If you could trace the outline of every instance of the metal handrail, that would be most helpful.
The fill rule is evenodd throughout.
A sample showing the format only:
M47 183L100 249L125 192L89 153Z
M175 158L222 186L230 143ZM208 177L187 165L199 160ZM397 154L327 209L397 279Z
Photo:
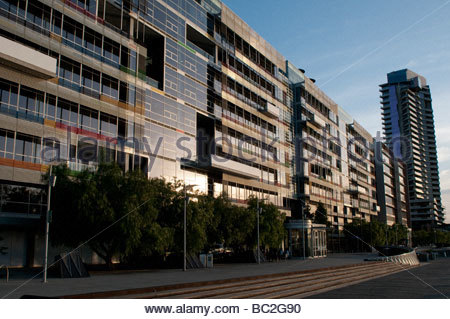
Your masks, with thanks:
M7 265L0 265L0 270L3 268L7 269L6 270L6 281L8 284L9 280L9 269Z
M370 261L376 261L391 262L399 264L410 265L419 265L419 261L417 257L415 249L410 252L407 252L399 255L391 256L383 256L367 259Z

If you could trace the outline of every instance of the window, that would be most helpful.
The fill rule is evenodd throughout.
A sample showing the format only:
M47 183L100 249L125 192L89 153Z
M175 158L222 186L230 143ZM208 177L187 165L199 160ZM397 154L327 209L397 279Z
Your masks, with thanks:
M58 98L57 112L56 117L56 121L64 124L70 126L77 126L78 105L69 101L65 100L61 98Z
M137 55L136 51L129 49L124 46L122 46L121 50L121 65L122 65L132 70L132 71L136 71L137 67Z
M8 109L16 110L17 105L18 87L17 85L11 82L4 80L0 80L0 109L3 110L10 110Z
M47 93L46 100L46 118L50 120L55 120L56 104L56 97L52 95L48 94Z
M118 136L124 138L130 138L134 137L134 122L132 121L127 121L123 119L119 118L118 129Z
M113 116L103 113L101 113L100 118L100 126L101 134L108 136L115 137L117 136L117 118Z
M1 0L0 3L0 8L1 8L10 12L15 15L17 15L21 17L25 17L25 13L26 1L8 0Z
M119 63L119 57L120 45L114 41L111 40L107 38L104 38L104 44L103 53L104 57L116 63Z
M67 144L62 143L57 140L59 139L53 138L44 138L43 140L42 161L47 163L57 161L65 160L69 160L69 155L68 148Z
M82 8L93 14L95 14L96 8L96 1L94 0L69 0L72 2Z
M19 111L29 114L35 115L43 117L44 115L44 93L31 88L26 87L22 85L20 89L19 104Z
M61 59L59 69L59 74L61 78L79 85L80 83L80 63L74 61L65 57L61 56Z
M53 10L51 30L53 32L56 34L61 35L62 18L62 14L59 12L55 10Z
M100 92L100 72L85 66L83 66L82 77L82 86L96 92Z
M117 28L120 29L121 27L122 5L122 1L115 1L107 0L109 1L105 1L105 21L112 25L112 26Z
M0 129L0 158L2 158L13 159L14 143L14 132Z
M15 146L15 155L14 159L16 160L35 163L40 163L41 143L40 138L35 137L18 133L17 133L16 137Z
M77 158L78 162L80 162L84 164L90 164L97 161L98 157L97 158L97 153L98 149L96 143L95 144L92 140L84 139L83 138L78 141L77 154Z
M89 50L99 55L102 55L102 35L86 27L85 29L84 38L84 47Z
M136 91L135 86L132 85L121 81L120 83L119 100L122 102L127 103L134 106L135 105L136 97Z
M82 45L82 41L83 25L66 16L64 16L63 31L63 37L69 41L73 42L79 45Z
M49 7L37 1L33 0L29 0L28 2L27 13L27 20L33 23L38 26L48 30L50 30L50 18L51 12Z
M104 74L103 73L102 82L102 94L106 95L113 98L117 100L118 98L118 80Z
M91 109L87 107L80 105L80 128L84 130L85 130L97 133L98 129L98 111L96 110Z

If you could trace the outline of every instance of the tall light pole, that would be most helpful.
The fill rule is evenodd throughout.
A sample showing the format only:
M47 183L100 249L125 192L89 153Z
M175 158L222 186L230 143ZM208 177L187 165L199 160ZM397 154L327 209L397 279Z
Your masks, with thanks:
M301 200L300 199L301 203L302 223L302 237L303 255L303 260L307 259L306 258L305 240L305 221L304 210L304 206L305 202Z
M259 199L260 198L256 197L257 203L256 211L257 215L257 260L258 264L260 264L260 224L260 214L262 214L263 208L261 207L259 207ZM269 198L264 198L260 201L264 201L268 199Z
M187 240L187 216L186 218L187 212L187 203L188 199L186 190L186 186L184 183L184 214L183 218L184 222L183 223L184 227L183 240L183 271L186 271L186 258Z
M183 227L184 225L183 234L183 271L186 271L187 267L186 263L187 247L187 206L189 199L187 195L187 187L193 187L198 185L188 185L184 184L184 206Z
M48 258L48 253L49 233L50 219L51 209L50 211L51 205L50 206L51 198L51 190L55 185L56 180L56 176L52 176L52 165L50 165L49 172L48 182L47 201L46 223L45 240L44 264L43 281L45 283L47 282L47 278Z
M257 215L257 263L260 264L260 211L259 204L259 200L257 197L257 207L256 211Z

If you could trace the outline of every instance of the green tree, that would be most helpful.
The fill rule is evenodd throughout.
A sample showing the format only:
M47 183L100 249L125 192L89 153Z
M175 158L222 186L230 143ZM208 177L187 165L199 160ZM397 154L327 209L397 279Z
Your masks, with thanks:
M264 201L259 201L259 207L262 208L260 219L260 244L263 246L267 246L271 248L279 248L284 238L285 234L284 222L285 220L285 214L280 213L276 206L271 203L267 203ZM257 198L251 197L248 201L248 210L256 215L257 203ZM256 226L255 228L253 240L254 246L256 243Z
M54 226L51 233L53 243L71 247L75 247L84 242L105 261L108 266L111 267L114 256L120 258L131 254L140 244L144 235L148 239L153 239L153 243L162 243L165 234L155 224L158 212L155 208L155 192L145 175L138 171L125 173L114 163L101 163L95 172L86 171L73 175L67 167L63 166L55 167L54 172L58 179L52 196L53 218Z
M226 193L222 193L221 195L214 199L213 204L213 222L208 230L208 240L209 244L225 244L231 247L229 243L230 241L229 239L233 230L233 226L230 220L230 214L232 207L231 201L229 199Z
M214 223L213 219L214 215L214 209L213 200L211 197L197 194L194 200L190 201L187 210L187 229L188 239L187 244L188 252L194 253L198 253L203 250L209 250L210 246L208 242L208 230L214 229Z
M388 228L388 244L393 245L399 245L406 244L407 236L407 228L403 225L395 224L389 227Z
M183 249L184 217L184 203L185 199L184 190L184 184L180 181L176 181L168 183L160 179L156 179L152 181L157 189L156 200L156 206L159 212L157 221L161 226L172 230L173 234L173 238L169 250L180 253ZM208 240L208 233L212 232L214 228L214 202L212 198L197 193L189 194L189 200L186 211L187 227L187 251L190 253L197 253L204 249L207 249L209 245Z
M241 248L251 248L255 247L256 243L256 225L257 219L256 212L251 210L247 207L237 206L233 205L231 212L231 220L233 227L230 234L229 240L231 247L236 249Z
M6 255L7 253L7 251L8 247L4 246L0 246L0 255ZM0 242L4 240L4 238L0 236Z
M306 220L307 219L312 220L314 218L314 214L311 212L311 208L310 205L305 205L303 209L304 209L303 213Z
M413 231L412 234L413 245L416 246L423 246L432 244L434 240L432 235L431 232L429 232L425 230L416 230L418 231Z
M351 247L356 250L369 250L373 247L381 246L385 245L386 239L386 225L383 224L376 220L369 222L359 219L354 219L352 223L344 225L344 232L345 236L349 239Z
M329 226L330 228L331 224L328 220L327 210L323 204L323 203L320 202L317 207L316 212L315 210L313 222L317 224L320 224L327 225L328 228Z
M237 251L243 249L245 246L250 247L254 246L254 233L256 222L256 212L240 206L233 205L227 195L224 193L214 200L214 218L216 226L215 233L210 236L211 240L210 243L223 243L226 247L230 247Z
M386 225L382 223L377 220L373 220L370 224L370 230L371 238L370 242L373 247L375 247L384 246L386 242Z

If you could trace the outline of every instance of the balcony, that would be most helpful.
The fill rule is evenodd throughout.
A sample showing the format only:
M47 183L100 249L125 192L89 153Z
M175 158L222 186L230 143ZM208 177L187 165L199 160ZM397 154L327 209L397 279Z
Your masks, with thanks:
M358 187L349 186L351 187L347 188L346 192L347 190L347 194L348 193L352 195L357 195L359 192Z
M221 156L213 155L211 158L211 167L219 169L230 174L238 175L253 179L261 179L261 173L259 169L227 158Z
M56 59L21 44L0 36L0 63L23 72L39 78L48 79L56 77L57 66Z
M263 113L264 113L269 116L273 118L279 118L280 116L280 112L279 108L272 104L268 102L267 103L266 107L267 108L263 109Z

